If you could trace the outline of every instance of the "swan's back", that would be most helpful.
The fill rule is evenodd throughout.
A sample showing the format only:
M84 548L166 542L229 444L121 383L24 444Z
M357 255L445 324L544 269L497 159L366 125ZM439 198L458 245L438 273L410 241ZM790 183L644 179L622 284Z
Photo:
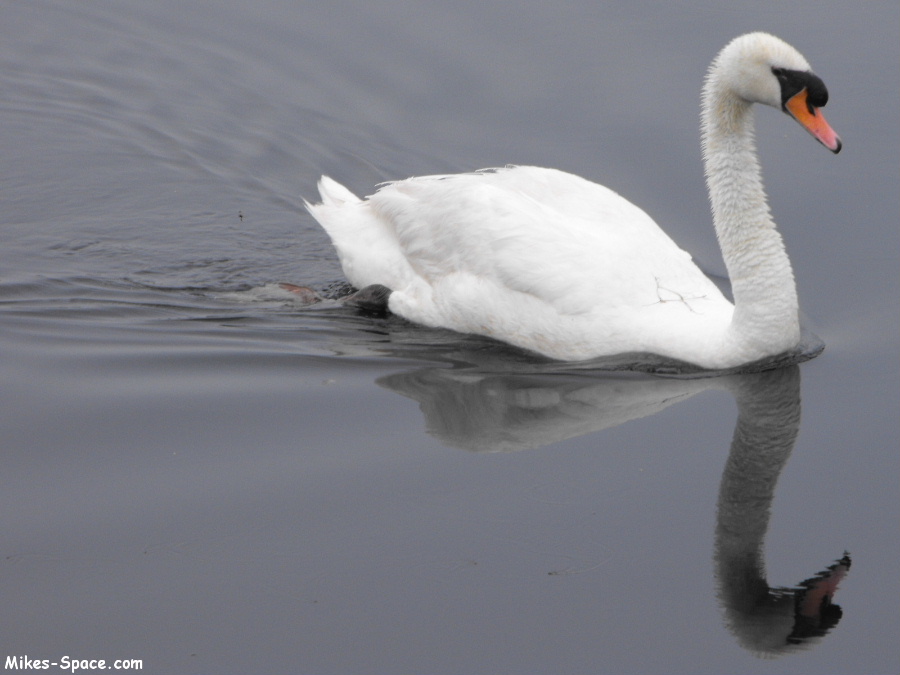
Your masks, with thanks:
M731 307L716 288L645 212L607 188L562 171L529 167L511 167L477 173L422 177L389 183L364 201L327 178L320 186L324 204L309 206L312 213L331 235L350 283L360 288L377 283L392 289L389 309L415 322L490 336L557 358L578 359L631 351L658 351L659 324L677 325L730 319Z

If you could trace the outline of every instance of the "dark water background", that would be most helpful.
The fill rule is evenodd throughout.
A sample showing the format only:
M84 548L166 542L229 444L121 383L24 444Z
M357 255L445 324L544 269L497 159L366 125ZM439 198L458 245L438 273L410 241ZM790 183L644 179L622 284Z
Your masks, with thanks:
M0 4L0 589L0 657L142 659L146 673L896 673L898 669L898 266L900 208L897 100L900 9L896 2L623 3L290 1L221 2L28 0ZM277 291L278 281L324 285L342 278L327 239L301 207L323 171L363 194L390 178L518 163L556 166L607 184L646 209L711 272L722 273L704 191L697 131L699 87L708 61L731 37L756 28L776 33L802 50L832 91L826 114L846 144L835 158L775 110L758 111L759 143L771 203L794 262L803 310L828 347L817 360L775 374L692 381L556 370L489 342L358 315L332 304L304 310ZM796 629L795 588L847 552L853 565L834 597L844 614L829 633L791 649L786 636Z

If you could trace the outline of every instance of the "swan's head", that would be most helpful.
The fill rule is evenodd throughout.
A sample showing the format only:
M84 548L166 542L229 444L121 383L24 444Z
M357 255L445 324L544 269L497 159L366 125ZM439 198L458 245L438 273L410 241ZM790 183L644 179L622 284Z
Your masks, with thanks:
M710 73L710 83L714 79L736 96L748 103L762 103L781 109L795 119L821 143L834 153L839 152L842 144L838 136L826 121L820 109L828 102L828 92L822 80L812 72L809 63L797 50L777 37L761 32L755 32L738 37L723 48L713 63Z

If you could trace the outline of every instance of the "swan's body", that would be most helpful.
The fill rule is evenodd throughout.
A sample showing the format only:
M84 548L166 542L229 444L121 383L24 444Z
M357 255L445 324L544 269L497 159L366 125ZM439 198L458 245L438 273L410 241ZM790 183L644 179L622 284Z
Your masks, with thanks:
M416 323L489 336L558 360L578 360L642 351L708 368L729 368L785 352L797 346L800 336L796 291L790 263L767 206L753 144L751 106L754 101L783 107L835 153L841 144L815 106L823 106L828 94L797 50L771 36L757 32L731 41L712 64L703 95L704 156L716 230L733 285L734 306L644 211L601 185L554 169L512 167L469 174L415 178L388 184L363 201L326 176L320 181L321 204L307 206L331 237L349 282L359 288L377 285L391 290L386 305L393 312Z

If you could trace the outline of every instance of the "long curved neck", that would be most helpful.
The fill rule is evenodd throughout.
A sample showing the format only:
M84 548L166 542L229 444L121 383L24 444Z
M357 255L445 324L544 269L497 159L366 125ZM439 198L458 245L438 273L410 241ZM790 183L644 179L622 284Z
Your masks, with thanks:
M747 351L750 358L758 351L758 357L779 353L795 347L800 335L796 288L792 269L781 237L769 212L753 137L752 105L735 94L721 82L720 69L714 68L707 80L703 94L702 128L705 170L716 232L731 281L735 304L735 311L728 333L729 340Z

